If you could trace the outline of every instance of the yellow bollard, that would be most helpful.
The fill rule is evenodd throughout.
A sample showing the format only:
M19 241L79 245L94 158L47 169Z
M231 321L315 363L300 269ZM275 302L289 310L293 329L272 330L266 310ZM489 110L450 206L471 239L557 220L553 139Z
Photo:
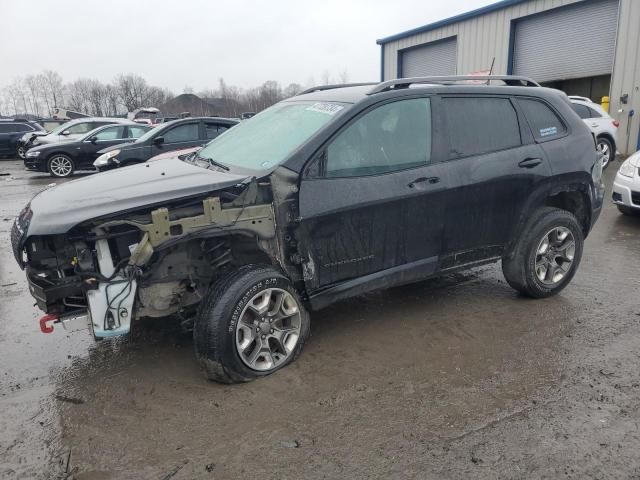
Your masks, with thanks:
M601 105L603 109L607 112L609 112L609 104L610 98L607 96L603 96L601 100Z

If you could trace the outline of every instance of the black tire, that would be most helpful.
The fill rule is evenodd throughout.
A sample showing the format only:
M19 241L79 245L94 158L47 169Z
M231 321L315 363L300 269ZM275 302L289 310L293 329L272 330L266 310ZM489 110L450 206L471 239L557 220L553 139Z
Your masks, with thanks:
M634 216L640 216L640 209L638 209L622 205L616 204L617 209L623 214L625 215Z
M24 160L26 157L26 148L22 146L18 146L16 149L16 154L19 159Z
M601 136L597 138L598 150L601 145L606 146L606 147L610 153L610 157L603 165L603 171L615 160L616 152L614 143L606 137Z
M536 210L528 221L512 251L502 259L502 268L504 276L510 286L524 295L534 298L545 298L556 294L566 287L573 277L579 265L583 251L584 235L581 226L573 214L565 210L549 207L543 207ZM543 283L536 274L536 256L539 245L545 236L556 227L563 227L569 230L575 239L575 246L573 261L561 280L551 285Z
M223 383L234 383L247 382L259 377L271 374L295 360L300 354L308 337L310 325L309 317L297 293L286 276L271 266L248 265L230 272L215 282L202 302L195 320L193 334L195 353L208 379ZM269 288L275 288L288 292L296 302L300 313L300 333L296 343L288 357L280 364L270 370L262 371L249 368L241 358L236 345L237 324L245 307L256 294Z
M68 155L62 154L54 154L47 160L47 170L51 176L58 178L66 178L72 176L75 170L75 165L72 159ZM63 170L57 167L57 162L64 162L64 165L68 165L70 167Z

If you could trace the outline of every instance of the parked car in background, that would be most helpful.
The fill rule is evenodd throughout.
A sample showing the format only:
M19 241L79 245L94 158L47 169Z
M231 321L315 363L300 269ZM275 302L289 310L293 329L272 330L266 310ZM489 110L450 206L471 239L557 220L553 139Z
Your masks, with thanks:
M586 97L574 96L568 96L571 102L575 111L595 135L598 149L603 155L603 169L607 167L611 161L615 159L616 152L617 130L619 126L619 122L611 117L601 106L590 99Z
M121 118L99 117L88 117L86 118L81 118L69 121L56 128L49 133L41 136L33 135L25 135L20 140L20 144L25 151L34 146L74 140L82 137L92 130L101 126L118 123L129 123L132 121Z
M39 323L49 331L51 322L87 325L97 339L130 333L133 319L176 315L193 320L194 350L208 378L223 382L244 382L276 372L299 357L310 331L309 312L350 297L502 260L502 270L509 285L528 297L543 298L557 294L570 283L580 264L585 239L601 213L604 195L601 158L591 133L573 110L565 94L520 77L482 77L505 85L472 85L459 83L480 77L443 77L393 80L375 85L321 86L274 105L211 141L195 154L136 165L46 189L29 202L15 220L11 234L14 257L25 273L38 306L48 314ZM195 137L194 125L176 122L167 128L184 128ZM212 119L199 119L198 127L202 133ZM171 132L159 130L165 140Z
M640 150L630 156L623 162L618 171L614 180L612 191L612 200L620 212L626 215L640 215Z
M152 127L132 122L128 122L101 126L89 132L80 139L37 146L28 150L24 162L26 168L30 170L49 173L55 177L69 177L77 170L89 169L94 170L93 163L99 155L98 152L106 147L134 141L149 131Z
M102 150L93 165L100 171L141 163L159 154L194 147L200 147L207 143L238 123L234 120L216 117L196 117L182 119L160 124L131 144L118 145Z
M11 156L24 154L24 148L19 142L24 135L43 135L47 133L39 124L33 121L18 119L0 119L0 157L5 156Z

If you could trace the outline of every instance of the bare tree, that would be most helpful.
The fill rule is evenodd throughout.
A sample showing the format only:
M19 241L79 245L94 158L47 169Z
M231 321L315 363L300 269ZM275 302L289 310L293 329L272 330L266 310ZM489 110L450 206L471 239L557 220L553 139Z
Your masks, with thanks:
M56 72L52 70L45 70L43 74L45 78L47 93L52 110L56 107L60 107L64 102L63 98L64 88L62 77Z
M286 98L292 97L303 91L303 87L299 84L295 83L290 83L283 91L283 97Z

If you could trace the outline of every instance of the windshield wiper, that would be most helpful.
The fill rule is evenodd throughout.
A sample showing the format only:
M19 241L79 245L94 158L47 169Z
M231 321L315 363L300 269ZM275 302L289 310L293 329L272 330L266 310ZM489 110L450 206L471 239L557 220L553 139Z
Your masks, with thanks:
M198 152L195 152L196 154L195 158L197 159L199 158L205 160L211 164L212 165L222 169L229 172L230 168L229 167L212 159L208 157L203 157L198 154Z

